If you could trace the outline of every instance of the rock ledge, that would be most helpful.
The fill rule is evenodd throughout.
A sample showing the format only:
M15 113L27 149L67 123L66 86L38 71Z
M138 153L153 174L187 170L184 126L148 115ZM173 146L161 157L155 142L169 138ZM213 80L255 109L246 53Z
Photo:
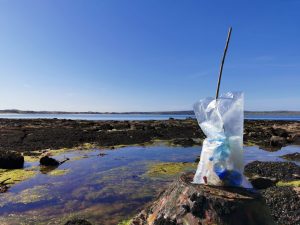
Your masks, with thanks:
M261 224L270 225L274 223L264 202L259 194L242 188L224 187L215 187L204 185L191 184L193 173L186 173L182 175L167 188L164 192L160 194L159 198L132 219L131 225L183 225L216 224L221 225L226 224L232 224L237 225L241 224L245 225L249 224Z

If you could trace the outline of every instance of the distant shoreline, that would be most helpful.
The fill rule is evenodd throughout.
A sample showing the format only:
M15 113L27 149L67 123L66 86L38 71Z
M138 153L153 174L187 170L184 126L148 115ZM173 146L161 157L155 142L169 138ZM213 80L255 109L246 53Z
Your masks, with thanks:
M58 111L37 111L25 110L10 109L6 110L0 110L0 114L139 114L144 115L142 114L167 115L194 115L194 112L190 110L186 111L166 111L146 112L90 112L92 111L84 112L78 112ZM247 115L300 115L300 111L245 111L246 116Z

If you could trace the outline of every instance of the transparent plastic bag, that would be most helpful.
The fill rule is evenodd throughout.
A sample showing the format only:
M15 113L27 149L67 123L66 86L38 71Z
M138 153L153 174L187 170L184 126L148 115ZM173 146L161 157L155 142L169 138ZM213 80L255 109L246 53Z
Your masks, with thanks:
M244 101L242 92L229 92L216 99L212 98L208 98L201 100L194 105L194 111L200 127L206 136L207 138L204 140L199 164L194 179L193 183L223 186L233 186L249 188L252 187L243 175L244 166L243 157L243 135L244 113Z

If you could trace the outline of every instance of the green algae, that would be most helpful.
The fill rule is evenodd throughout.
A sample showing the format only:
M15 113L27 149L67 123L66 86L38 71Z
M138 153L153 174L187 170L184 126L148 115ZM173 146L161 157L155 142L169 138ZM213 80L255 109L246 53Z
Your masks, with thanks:
M257 143L256 143L252 141L247 141L243 144L246 146L257 146Z
M132 221L132 219L127 219L129 220L124 220L118 223L118 225L130 225Z
M280 186L278 187L285 186L300 187L300 180L297 180L293 181L281 181L277 182L276 186Z
M23 190L17 197L14 202L19 203L27 204L29 203L36 202L44 200L51 200L53 195L47 191L47 189L43 186L35 186L34 188L28 189Z
M26 156L28 155L24 156L24 161L27 162L38 162L39 161L39 157L37 156Z
M10 170L6 169L0 169L0 182L8 179L8 183L11 185L17 183L31 178L35 176L38 172L35 167L30 169L14 169Z
M23 204L28 204L30 203L42 201L49 200L53 199L53 193L50 193L50 192L46 187L42 185L37 185L39 186L35 186L32 188L25 189L16 195L12 193L6 193L5 197L6 198L2 199L1 198L0 207L2 207L8 203L13 202L14 204L18 203Z
M182 172L196 169L197 165L197 163L192 163L174 162L168 163L170 162L166 163L158 163L151 165L150 165L148 170L145 174L146 176L151 177L172 176L176 175Z
M97 145L94 143L83 143L82 145L77 148L89 149L92 149L97 148Z
M54 169L56 170L53 170L46 174L53 176L59 176L67 174L70 170L71 169L60 169L62 170L58 169Z

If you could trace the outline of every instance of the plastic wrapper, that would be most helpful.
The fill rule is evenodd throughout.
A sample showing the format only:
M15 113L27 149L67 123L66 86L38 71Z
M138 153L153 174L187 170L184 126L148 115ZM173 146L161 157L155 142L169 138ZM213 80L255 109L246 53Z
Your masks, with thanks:
M250 188L251 186L244 176L243 173L244 168L243 153L243 135L244 113L244 101L242 92L229 92L216 99L212 98L208 98L201 100L194 105L194 111L200 127L206 136L206 138L203 143L200 160L194 179L193 183L221 186L232 186Z

